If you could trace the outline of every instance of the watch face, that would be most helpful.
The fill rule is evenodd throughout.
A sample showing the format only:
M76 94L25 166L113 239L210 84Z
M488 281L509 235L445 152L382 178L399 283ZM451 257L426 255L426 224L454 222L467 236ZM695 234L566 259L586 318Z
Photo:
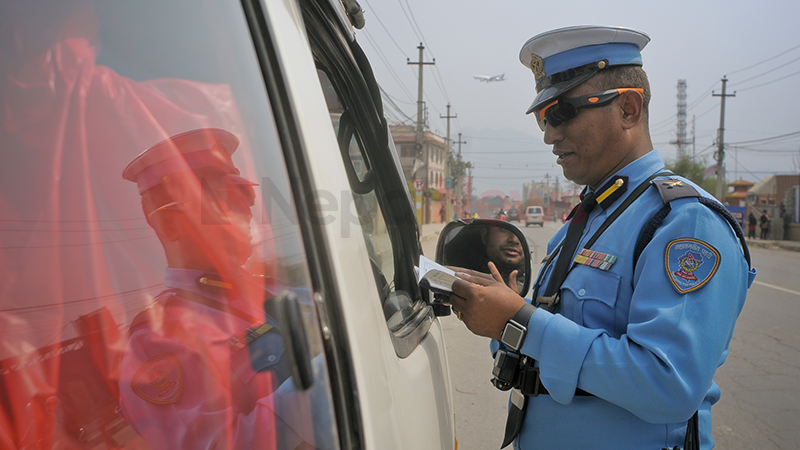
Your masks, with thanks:
M522 342L521 342L524 336L524 330L516 327L509 323L507 323L505 328L502 334L501 339L504 344L510 347L514 350L518 350Z

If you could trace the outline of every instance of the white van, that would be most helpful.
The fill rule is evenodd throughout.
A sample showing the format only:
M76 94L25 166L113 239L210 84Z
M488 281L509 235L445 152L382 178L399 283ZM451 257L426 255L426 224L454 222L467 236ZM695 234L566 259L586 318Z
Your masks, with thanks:
M525 221L526 227L532 224L537 224L542 227L544 222L544 214L542 206L527 206L525 214Z
M452 393L442 328L428 293L418 287L413 269L421 250L414 211L383 112L380 91L352 28L364 26L364 14L354 0L308 0L296 1L166 0L155 2L107 2L88 0L46 0L0 3L0 101L2 105L0 184L0 389L0 449L293 449L297 448L448 449L456 448Z

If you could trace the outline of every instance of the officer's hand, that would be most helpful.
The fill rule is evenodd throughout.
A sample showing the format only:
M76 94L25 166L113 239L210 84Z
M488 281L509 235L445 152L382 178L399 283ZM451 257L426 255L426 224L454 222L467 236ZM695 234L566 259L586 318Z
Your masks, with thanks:
M513 317L526 302L518 294L503 283L485 274L468 272L456 272L457 279L452 286L454 295L450 296L450 303L467 328L475 334L499 340L502 331L507 321Z

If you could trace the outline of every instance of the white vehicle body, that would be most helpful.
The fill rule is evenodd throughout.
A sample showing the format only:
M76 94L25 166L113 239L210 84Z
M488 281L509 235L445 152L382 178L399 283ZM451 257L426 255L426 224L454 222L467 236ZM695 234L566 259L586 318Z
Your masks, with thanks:
M37 215L17 195L26 185L0 183L0 198L10 200L0 219L20 219L18 232L27 236L43 223L83 223L84 219L64 212L76 204L93 206L100 224L133 219L137 225L118 230L140 229L137 237L104 236L93 244L100 252L80 250L46 267L35 267L40 256L8 249L20 236L0 231L0 257L5 271L17 277L0 298L0 308L10 311L0 323L7 331L0 339L0 394L6 398L0 418L0 448L151 449L183 432L185 448L209 426L161 422L157 441L141 431L133 414L120 412L115 392L126 377L88 365L67 374L64 369L80 350L96 344L71 325L104 310L112 311L114 343L92 348L107 355L124 354L139 313L160 300L166 263L149 215L145 223L136 186L118 177L127 161L158 140L192 128L227 126L242 143L232 156L243 177L258 181L253 218L253 254L278 267L277 285L309 294L306 303L301 300L302 320L278 321L292 375L290 385L314 413L302 419L311 434L303 448L456 449L453 397L442 327L436 315L450 313L431 306L431 295L417 286L412 270L421 252L415 215L369 65L355 39L354 25L363 26L363 13L353 0L241 1L205 0L192 4L192 16L208 22L173 25L183 40L171 48L170 34L143 53L157 54L145 62L132 60L134 53L115 53L127 31L135 33L137 21L151 21L147 7L129 3L121 12L99 2L95 13L89 0L64 0L79 5L66 11L83 20L99 22L104 45L97 67L107 64L111 79L139 90L158 77L156 94L169 98L171 108L193 100L171 89L172 83L184 84L224 98L224 109L236 102L235 121L198 119L200 113L186 106L186 125L175 126L161 116L128 111L119 98L101 97L112 105L102 118L68 110L53 146L45 143L39 161L48 161L46 152L88 155L82 190L63 186L73 173L63 169L63 180L28 180L53 191L44 215ZM89 136L72 152L69 126L89 119L125 128L133 138L151 133L159 139L143 138L128 150L102 146L113 161L103 163L107 171L94 170L90 160L101 151ZM282 434L267 442L241 437L246 412L239 412L214 440L221 448L284 449ZM41 281L48 296L25 296L43 269L71 274ZM204 55L193 56L192 25L210 35ZM99 375L110 388L100 401L87 392ZM70 403L66 385L88 387L84 402ZM51 238L54 245L69 249L75 235L62 232ZM185 2L167 1L160 4L164 18L171 8L187 11ZM313 361L310 386L301 387L305 360ZM206 62L213 76L193 75ZM131 114L142 119L146 133L134 127ZM113 25L123 18L132 20L131 30ZM308 349L292 347L293 340L308 340ZM275 419L289 421L274 402ZM96 133L102 126L86 126L81 133ZM78 104L97 102L90 92ZM202 64L179 66L183 58ZM30 310L49 320L30 319ZM124 70L137 67L142 71L128 75ZM184 363L183 372L199 377ZM102 416L92 405L104 404ZM228 47L222 36L234 35Z
M544 214L543 207L539 206L527 206L525 213L525 221L526 227L532 224L537 224L543 227L544 221Z

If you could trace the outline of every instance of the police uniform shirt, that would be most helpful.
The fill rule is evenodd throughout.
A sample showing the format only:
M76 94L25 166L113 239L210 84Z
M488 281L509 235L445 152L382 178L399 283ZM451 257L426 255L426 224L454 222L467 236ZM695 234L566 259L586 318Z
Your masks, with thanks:
M200 296L238 309L256 317L265 317L245 300L202 289L197 280L208 273L192 270L168 268L166 272L165 286L179 291L162 293L151 309L151 319L132 327L130 341L121 361L120 402L122 414L153 449L181 449L208 448L223 442L223 448L252 448L257 442L265 448L292 448L303 441L314 442L312 416L306 399L297 398L291 379L279 386L282 377L275 373L282 365L284 351L279 332L261 337L273 340L267 346L273 353L264 357L261 369L264 373L253 371L247 347L236 346L234 340L253 324L240 317L183 297L182 292ZM291 427L281 418L284 413L296 421L303 417L306 425ZM271 318L267 321L273 326L278 326Z
M597 240L591 249L617 258L607 270L576 263L562 285L559 315L538 308L531 318L521 352L537 360L542 383L551 394L530 397L521 433L514 444L516 448L556 449L573 448L613 449L630 448L659 450L683 444L687 420L698 408L702 448L712 447L710 407L720 399L720 390L712 380L716 369L724 362L736 320L744 304L746 292L756 272L750 272L734 232L722 217L692 197L673 201L671 210L633 267L634 246L643 227L663 205L658 191L650 186ZM664 164L655 149L615 174L628 177L629 189L612 204L594 207L575 253L579 253L609 215L647 178L664 170ZM680 262L686 263L687 248L700 249L706 265L690 284L679 285ZM548 254L553 252L566 234L565 225L548 244ZM547 286L553 264L549 264L540 286ZM594 396L574 396L577 387Z

